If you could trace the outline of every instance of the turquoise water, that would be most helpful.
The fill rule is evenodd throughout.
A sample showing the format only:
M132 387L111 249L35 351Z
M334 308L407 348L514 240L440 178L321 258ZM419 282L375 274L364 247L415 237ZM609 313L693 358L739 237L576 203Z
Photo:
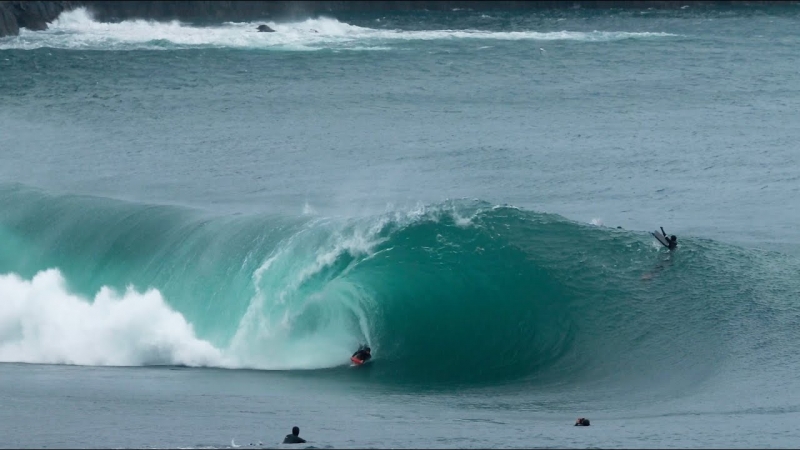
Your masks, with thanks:
M797 333L800 256L797 203L800 84L797 80L798 8L771 8L535 12L469 11L383 15L335 15L288 23L267 22L277 33L256 33L256 22L207 25L137 21L98 24L83 10L66 13L47 31L0 39L0 362L0 383L3 447L195 447L276 446L294 424L314 447L793 447L798 441ZM348 357L362 341L371 344L376 359L364 368L350 369ZM680 239L677 251L662 249L648 233L661 225ZM581 415L593 420L590 428L571 427Z

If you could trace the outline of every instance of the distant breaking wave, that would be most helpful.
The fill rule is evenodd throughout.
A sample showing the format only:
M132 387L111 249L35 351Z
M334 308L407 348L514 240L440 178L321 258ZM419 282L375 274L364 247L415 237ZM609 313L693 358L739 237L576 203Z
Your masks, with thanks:
M414 31L375 29L352 25L329 18L308 19L300 22L290 22L227 23L220 26L199 27L177 22L161 22L142 20L131 20L118 23L103 23L95 21L86 9L78 9L62 14L46 31L34 32L23 29L18 37L0 39L0 49L24 49L51 48L81 50L162 50L189 48L221 48L268 49L290 51L311 51L324 49L357 51L390 50L399 44L416 41L473 39L482 40L521 40L544 41L565 40L595 42L616 41L625 39L670 37L675 35L667 33L608 31L579 32L573 31L540 32L534 31L486 31L470 29L458 30L434 30ZM276 33L258 33L255 26L267 23Z

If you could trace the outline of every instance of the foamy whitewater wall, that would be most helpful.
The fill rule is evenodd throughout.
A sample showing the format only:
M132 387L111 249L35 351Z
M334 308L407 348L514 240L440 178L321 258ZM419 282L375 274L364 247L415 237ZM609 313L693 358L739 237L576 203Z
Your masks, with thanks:
M207 342L197 338L192 327L182 316L167 305L158 291L137 292L132 289L119 294L105 287L92 299L71 293L61 273L56 269L41 271L30 280L25 280L14 274L0 274L0 292L3 296L0 308L0 361L89 365L112 365L121 366L154 365L225 366L226 362L219 351Z

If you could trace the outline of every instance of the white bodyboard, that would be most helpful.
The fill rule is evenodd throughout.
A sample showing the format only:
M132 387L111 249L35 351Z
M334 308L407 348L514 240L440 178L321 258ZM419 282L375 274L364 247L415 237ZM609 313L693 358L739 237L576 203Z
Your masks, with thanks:
M668 248L669 248L669 243L667 240L666 235L662 234L660 230L656 230L655 232L651 233L661 244Z

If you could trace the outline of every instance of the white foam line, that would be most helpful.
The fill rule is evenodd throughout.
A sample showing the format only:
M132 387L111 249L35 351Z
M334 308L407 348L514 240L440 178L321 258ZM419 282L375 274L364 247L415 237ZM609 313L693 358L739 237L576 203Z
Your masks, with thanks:
M521 31L500 32L470 29L464 30L430 30L412 31L366 28L323 17L288 23L265 22L276 31L272 33L257 32L256 27L261 23L226 23L220 26L196 27L176 21L166 22L131 20L118 23L106 23L95 21L87 11L81 8L63 14L45 31L34 32L22 29L19 37L0 39L0 49L33 49L46 47L68 49L114 50L196 48L258 48L293 51L311 51L325 49L356 51L383 51L391 49L390 45L397 42L470 39L493 40L537 40L542 41L567 40L597 42L637 38L652 38L676 36L668 33L605 31L582 32L576 31L557 31L553 32Z

